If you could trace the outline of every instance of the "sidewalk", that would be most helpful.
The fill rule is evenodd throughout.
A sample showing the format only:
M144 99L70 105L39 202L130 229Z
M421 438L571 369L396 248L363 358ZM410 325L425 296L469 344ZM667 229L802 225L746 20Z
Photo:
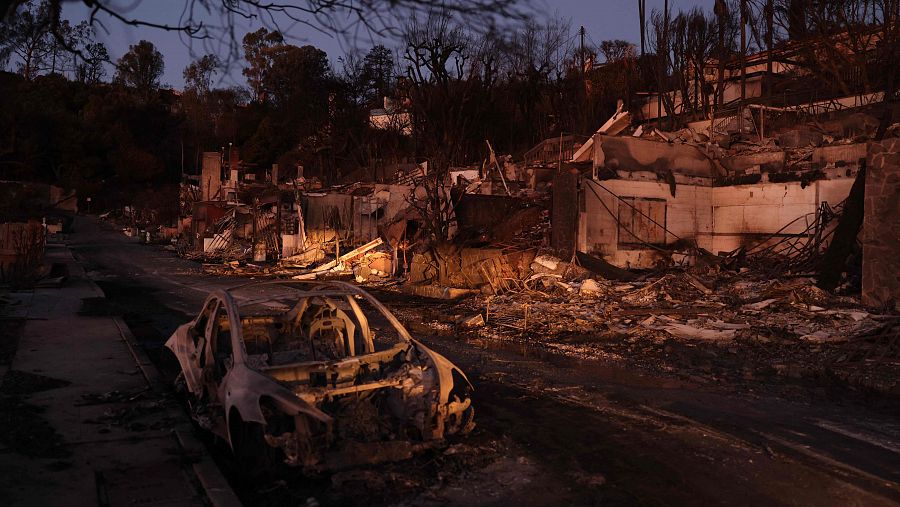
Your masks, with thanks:
M186 415L158 386L155 371L141 351L129 345L130 333L122 321L103 312L102 292L88 277L65 246L48 244L47 262L65 263L69 266L70 280L60 288L35 288L30 298L20 294L28 313L17 351L0 385L0 430L8 434L0 447L0 504L9 505L123 506L128 505L234 505L238 502L204 449L194 440ZM90 315L78 315L85 309Z

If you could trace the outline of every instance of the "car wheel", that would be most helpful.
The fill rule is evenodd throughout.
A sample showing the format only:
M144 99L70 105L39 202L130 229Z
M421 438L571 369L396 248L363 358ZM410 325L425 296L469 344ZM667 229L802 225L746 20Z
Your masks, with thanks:
M232 421L232 430L231 437L233 453L242 476L249 479L253 479L270 474L276 470L280 462L278 449L272 447L264 440L264 428L262 424L245 422L235 415L236 421Z
M159 370L162 380L168 385L176 383L179 376L183 376L181 365L173 352L164 346L159 357Z

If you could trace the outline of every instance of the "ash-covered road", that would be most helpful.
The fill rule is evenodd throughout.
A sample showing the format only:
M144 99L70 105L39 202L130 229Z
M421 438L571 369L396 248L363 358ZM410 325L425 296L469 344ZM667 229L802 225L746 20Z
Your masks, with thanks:
M316 477L302 477L288 469L266 481L250 483L230 472L228 456L219 450L220 462L246 504L263 505L302 504L312 497L320 504L493 505L896 505L900 504L900 423L887 404L876 410L846 393L837 398L822 390L800 388L788 399L760 392L738 392L725 386L696 385L681 380L655 378L607 364L563 358L516 347L477 346L422 324L451 307L448 303L375 292L417 336L465 370L476 388L476 430L472 435L407 462ZM246 279L204 276L196 263L179 259L161 248L140 245L90 219L79 217L68 242L152 355L178 324L196 312L210 289L244 283Z

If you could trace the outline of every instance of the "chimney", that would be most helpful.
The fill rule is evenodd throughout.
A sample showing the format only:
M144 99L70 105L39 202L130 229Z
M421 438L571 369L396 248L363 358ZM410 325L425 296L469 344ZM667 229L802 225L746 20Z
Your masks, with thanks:
M238 148L233 146L229 145L230 150L229 157L229 168L232 170L237 170L240 162L239 156L239 152Z

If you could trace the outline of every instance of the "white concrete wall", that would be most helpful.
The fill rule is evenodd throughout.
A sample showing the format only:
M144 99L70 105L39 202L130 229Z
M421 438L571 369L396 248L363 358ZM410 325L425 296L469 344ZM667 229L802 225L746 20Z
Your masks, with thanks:
M370 114L370 124L373 128L385 130L396 130L406 135L411 135L411 119L408 113L403 112L396 113Z
M803 232L811 222L820 203L825 201L833 206L845 199L853 183L853 177L830 180L819 180L802 189L800 182L778 183L765 183L724 187L714 187L682 184L677 186L675 198L671 195L668 184L648 181L610 180L599 182L584 180L583 205L579 215L578 250L603 256L608 261L620 267L651 267L660 257L653 249L619 248L619 228L616 221L620 206L628 206L600 186L621 197L659 198L666 200L666 243L674 243L678 238L695 240L700 247L714 252L731 251L746 243L753 243L759 235L772 234L799 217L810 213L809 218L799 220L785 230L788 235Z
M695 239L704 248L710 247L712 222L711 209L711 187L690 185L677 185L675 198L671 195L669 184L645 181L611 180L596 182L584 180L584 208L580 214L577 246L580 251L601 254L609 261L619 266L650 267L658 257L653 249L619 249L619 228L615 217L619 217L619 206L628 206L600 186L621 197L657 198L666 200L666 213L665 226L671 234L666 233L666 242L671 243L679 239Z
M820 203L826 201L831 205L835 205L846 198L853 183L852 177L832 180L822 180L814 182L805 188L801 188L800 182L778 183L766 183L714 188L712 192L712 227L715 232L711 250L715 252L733 250L741 246L746 240L747 235L773 234L799 217L810 214L808 218L798 220L784 230L784 234L795 234L803 232L815 218L815 213Z
M641 105L638 119L645 121L667 116L667 112L664 105L658 106L659 99L659 95L650 95L645 100L644 104ZM724 87L723 99L726 104L741 98L741 84L739 80L733 79L725 82ZM752 76L747 78L745 87L746 91L745 98L753 98L762 96L762 83L761 76ZM667 93L671 98L676 113L681 113L683 109L683 101L680 91L676 90ZM694 89L691 85L688 101L693 103L694 99ZM708 96L708 103L712 104L714 100L713 93ZM717 79L713 79L708 82L715 84ZM660 116L656 115L659 107Z
M865 159L867 155L867 145L864 143L851 144L828 146L820 147L815 149L812 154L811 161L816 162L822 162L828 164L835 164L839 162L843 162L849 165L856 165L860 159Z

